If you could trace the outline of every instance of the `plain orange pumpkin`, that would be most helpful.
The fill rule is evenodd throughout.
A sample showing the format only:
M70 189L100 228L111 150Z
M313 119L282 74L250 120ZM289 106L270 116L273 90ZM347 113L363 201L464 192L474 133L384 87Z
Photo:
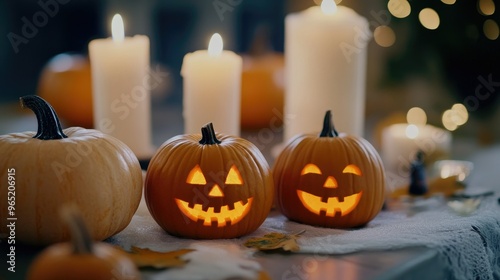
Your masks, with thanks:
M283 55L279 53L270 52L259 55L248 55L243 57L242 87L241 96L241 124L242 128L252 129L282 125L283 121L284 90L283 83L284 59Z
M81 216L76 209L65 204L61 210L63 219L62 219L70 230L72 242L54 244L45 249L38 255L30 266L27 277L28 280L64 280L68 279L77 280L85 280L89 279L98 280L108 280L112 279L121 280L135 280L141 278L139 272L132 260L128 257L126 253L115 247L109 244L101 242L92 242L89 233Z
M289 219L310 225L336 228L348 228L362 226L374 218L380 211L384 202L385 174L382 162L377 152L369 142L362 138L336 132L331 121L331 114L329 110L325 116L323 131L318 135L306 134L297 136L290 140L275 162L273 170L276 193L276 204L280 211Z
M78 126L86 128L93 128L92 89L90 63L86 57L76 54L68 54L64 53L56 56L49 60L41 72L37 90L37 94L51 104L68 126Z

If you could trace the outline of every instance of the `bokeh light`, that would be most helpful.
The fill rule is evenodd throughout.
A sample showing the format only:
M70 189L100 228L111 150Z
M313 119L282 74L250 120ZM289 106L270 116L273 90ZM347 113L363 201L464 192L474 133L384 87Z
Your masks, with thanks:
M456 0L441 0L444 4L451 5L452 5L456 3Z
M382 25L377 27L374 31L374 39L377 44L383 47L388 47L392 46L395 42L396 40L396 36L392 28L386 25Z
M468 121L469 115L469 114L466 108L463 104L459 103L455 104L454 104L451 109L453 113L452 120L453 121L459 126L463 125Z
M445 111L442 116L442 121L443 125L446 129L450 131L454 131L458 128L458 124L454 121L454 114L453 110L450 109Z
M430 30L434 30L438 28L440 24L440 20L439 16L436 11L430 8L425 8L420 11L419 16L420 23L426 28Z
M491 40L496 40L499 36L500 30L498 25L494 20L490 19L489 19L485 21L483 25L483 31L486 37Z
M414 139L418 137L419 133L419 128L415 125L411 124L406 127L406 131L405 132L407 137L411 139Z
M400 18L404 18L410 15L411 11L411 7L410 3L406 0L389 0L388 5L388 9L391 14L395 17Z
M495 5L493 1L494 0L479 0L478 5L478 11L483 15L487 16L492 15L495 11Z
M418 107L412 107L407 113L407 121L409 124L418 125L425 125L427 121L427 117L425 111L422 109Z

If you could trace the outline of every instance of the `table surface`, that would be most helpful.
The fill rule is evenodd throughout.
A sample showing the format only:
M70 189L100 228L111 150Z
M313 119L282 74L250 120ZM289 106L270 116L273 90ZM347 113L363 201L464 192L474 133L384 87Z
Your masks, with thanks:
M360 252L342 255L326 255L269 253L256 253L255 258L272 279L321 279L328 278L333 279L337 278L342 279L444 279L447 273L439 259L437 251L431 248L421 247L412 247L396 250ZM153 114L153 125L154 143L157 147L164 141L182 131L182 119L178 107L165 110L156 109ZM16 273L10 273L6 271L5 258L7 247L6 241L0 240L0 248L2 253L0 257L1 263L0 279L25 279L24 275L33 258L41 249L17 244L16 253ZM4 112L0 116L0 135L15 131L36 130L36 123L31 115L18 116L16 110L0 110ZM274 131L270 138L261 139L260 147L268 159L272 162L271 150L281 139L281 131ZM244 132L243 136L252 136L259 137L257 132ZM150 273L146 272L142 275L147 279ZM167 126L164 120L169 120Z

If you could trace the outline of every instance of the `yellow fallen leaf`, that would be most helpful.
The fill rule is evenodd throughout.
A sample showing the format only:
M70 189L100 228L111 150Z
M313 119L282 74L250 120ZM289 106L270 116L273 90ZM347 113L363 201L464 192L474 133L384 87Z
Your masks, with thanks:
M141 248L133 246L131 248L131 252L128 253L130 257L138 267L151 267L159 269L161 268L182 267L187 261L181 259L180 257L183 255L193 251L192 249L183 249L174 251L166 252L158 252L145 248Z
M257 249L262 251L269 250L274 250L281 249L285 251L297 251L300 249L297 243L297 240L304 231L295 234L287 235L288 234L279 233L275 232L266 234L262 237L257 237L248 239L244 244L244 246Z

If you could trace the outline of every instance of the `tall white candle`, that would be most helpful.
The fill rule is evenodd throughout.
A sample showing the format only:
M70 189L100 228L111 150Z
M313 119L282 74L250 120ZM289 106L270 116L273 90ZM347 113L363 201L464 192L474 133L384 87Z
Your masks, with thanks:
M112 22L112 38L92 40L89 44L89 53L91 65L93 93L94 119L95 128L116 137L129 146L139 159L146 159L152 155L151 130L150 90L148 72L149 74L149 40L148 36L138 35L131 37L124 37L123 22L120 15L115 15Z
M185 133L190 134L195 133L199 133L202 126L209 122L212 122L217 132L238 136L240 135L240 108L242 61L240 56L231 51L223 50L223 42L221 36L217 33L212 36L209 45L208 50L199 50L195 52L186 54L184 58L181 73L184 79L183 84L183 112Z
M285 22L285 75L286 80L285 109L285 122L284 135L285 141L297 134L321 130L320 123L326 111L331 109L337 131L362 136L364 127L366 62L367 58L366 45L371 38L371 34L367 20L348 7L336 6L334 0L323 0L321 7L312 7L302 12L288 15Z

